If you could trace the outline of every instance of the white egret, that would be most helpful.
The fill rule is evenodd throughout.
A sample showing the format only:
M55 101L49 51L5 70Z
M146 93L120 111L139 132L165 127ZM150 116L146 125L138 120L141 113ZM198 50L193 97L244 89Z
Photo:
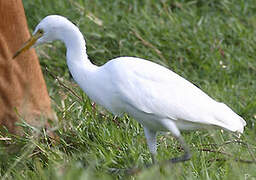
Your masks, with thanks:
M191 156L190 152L181 135L180 130L190 130L208 127L219 127L230 131L243 133L246 122L226 105L216 101L211 98L201 90L191 83L165 67L143 59L132 57L119 57L111 60L102 66L99 67L91 63L86 52L86 44L82 34L76 26L64 17L56 15L51 15L46 17L36 26L31 39L18 50L14 57L34 45L51 42L55 40L61 40L65 45L67 50L66 54L67 64L70 71L74 79L91 100L101 105L114 114L120 116L124 113L128 114L143 125L148 146L151 153L153 162L155 162L157 149L156 140L156 135L158 131L170 131L173 136L179 141L185 152L183 156L171 159L171 162L175 162L189 160Z

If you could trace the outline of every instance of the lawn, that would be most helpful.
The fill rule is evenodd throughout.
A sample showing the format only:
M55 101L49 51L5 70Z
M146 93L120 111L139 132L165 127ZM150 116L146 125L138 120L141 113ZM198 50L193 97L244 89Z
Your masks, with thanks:
M224 102L245 119L247 123L244 134L240 137L228 132L220 130L206 130L186 132L182 133L193 154L192 159L184 163L156 166L146 168L145 165L151 164L151 159L144 135L142 126L133 119L126 115L124 117L115 119L113 115L97 105L92 107L92 103L72 79L66 66L64 45L60 41L36 48L53 106L58 117L58 122L52 122L53 130L58 137L57 141L50 139L47 133L37 131L25 123L20 124L24 129L26 135L21 137L8 134L5 141L0 141L0 176L4 179L114 179L220 179L256 179L256 52L256 4L254 0L171 0L146 0L134 1L112 0L105 1L99 0L23 0L29 27L32 32L37 23L45 16L51 14L57 14L65 16L78 26L86 39L87 45L87 52L92 62L97 65L102 65L112 58L120 56L134 56L150 60L167 67L192 82L216 100ZM158 139L158 158L160 162L182 154L183 152L178 142L169 134L159 134Z

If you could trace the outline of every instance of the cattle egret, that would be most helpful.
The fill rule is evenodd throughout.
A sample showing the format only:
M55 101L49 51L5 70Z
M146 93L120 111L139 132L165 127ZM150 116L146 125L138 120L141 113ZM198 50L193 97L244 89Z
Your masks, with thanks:
M91 63L86 52L86 44L82 34L76 26L64 17L56 15L51 15L44 18L36 27L31 39L24 44L20 50L18 50L14 57L34 45L51 42L55 40L61 40L65 45L67 50L66 54L67 64L70 71L74 79L87 95L93 101L104 107L115 115L120 116L124 113L128 114L143 125L148 146L152 156L153 163L156 162L156 154L157 150L156 139L156 135L158 131L170 131L173 136L178 140L184 150L184 155L170 160L170 162L177 162L189 160L191 156L189 149L181 135L180 130L190 130L208 127L219 127L234 132L243 133L246 122L226 105L214 100L194 85L177 74L164 67L144 59L132 57L119 57L111 60L99 67Z

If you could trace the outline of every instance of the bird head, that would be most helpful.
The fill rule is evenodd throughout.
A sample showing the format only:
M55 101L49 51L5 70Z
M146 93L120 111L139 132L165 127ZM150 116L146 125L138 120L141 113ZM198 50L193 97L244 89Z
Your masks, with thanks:
M18 55L27 50L31 48L29 47L34 47L40 44L47 43L49 43L56 40L60 40L63 35L63 33L65 33L64 29L69 27L72 23L64 17L57 15L50 15L46 17L36 26L36 27L30 39L22 45L20 49L14 54L13 58L17 57Z

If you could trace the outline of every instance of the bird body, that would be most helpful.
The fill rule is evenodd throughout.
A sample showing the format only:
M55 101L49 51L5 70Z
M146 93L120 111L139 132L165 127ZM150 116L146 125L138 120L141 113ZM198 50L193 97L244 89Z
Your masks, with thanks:
M223 128L233 132L237 131L242 133L246 124L244 120L227 106L214 100L190 82L168 69L152 62L143 59L132 57L119 57L109 61L104 65L99 67L91 63L86 53L86 44L82 34L77 27L65 18L57 15L52 15L46 17L39 23L34 32L33 36L36 36L39 32L43 33L36 40L35 45L55 40L59 40L63 41L67 49L66 57L68 67L74 79L87 95L95 102L101 105L114 114L120 116L124 113L127 113L143 125L149 148L154 158L156 151L156 135L157 131L170 131L179 141L184 148L185 152L184 156L177 160L186 160L190 158L189 151L184 142L180 134L180 130L189 130L213 126Z
M144 125L153 129L162 131L167 129L161 125L161 120L169 120L174 121L180 130L188 130L196 128L207 127L207 125L214 126L219 126L231 131L236 131L243 132L243 119L233 112L229 107L222 103L217 102L210 97L194 85L177 74L162 66L143 59L132 57L120 57L112 60L100 67L95 67L89 76L90 78L81 81L81 77L86 77L86 74L74 75L80 71L72 72L72 67L69 67L74 78L87 95L95 102L101 105L114 114L119 116L125 113L127 113ZM84 72L82 67L81 73ZM79 66L83 63L82 61Z

